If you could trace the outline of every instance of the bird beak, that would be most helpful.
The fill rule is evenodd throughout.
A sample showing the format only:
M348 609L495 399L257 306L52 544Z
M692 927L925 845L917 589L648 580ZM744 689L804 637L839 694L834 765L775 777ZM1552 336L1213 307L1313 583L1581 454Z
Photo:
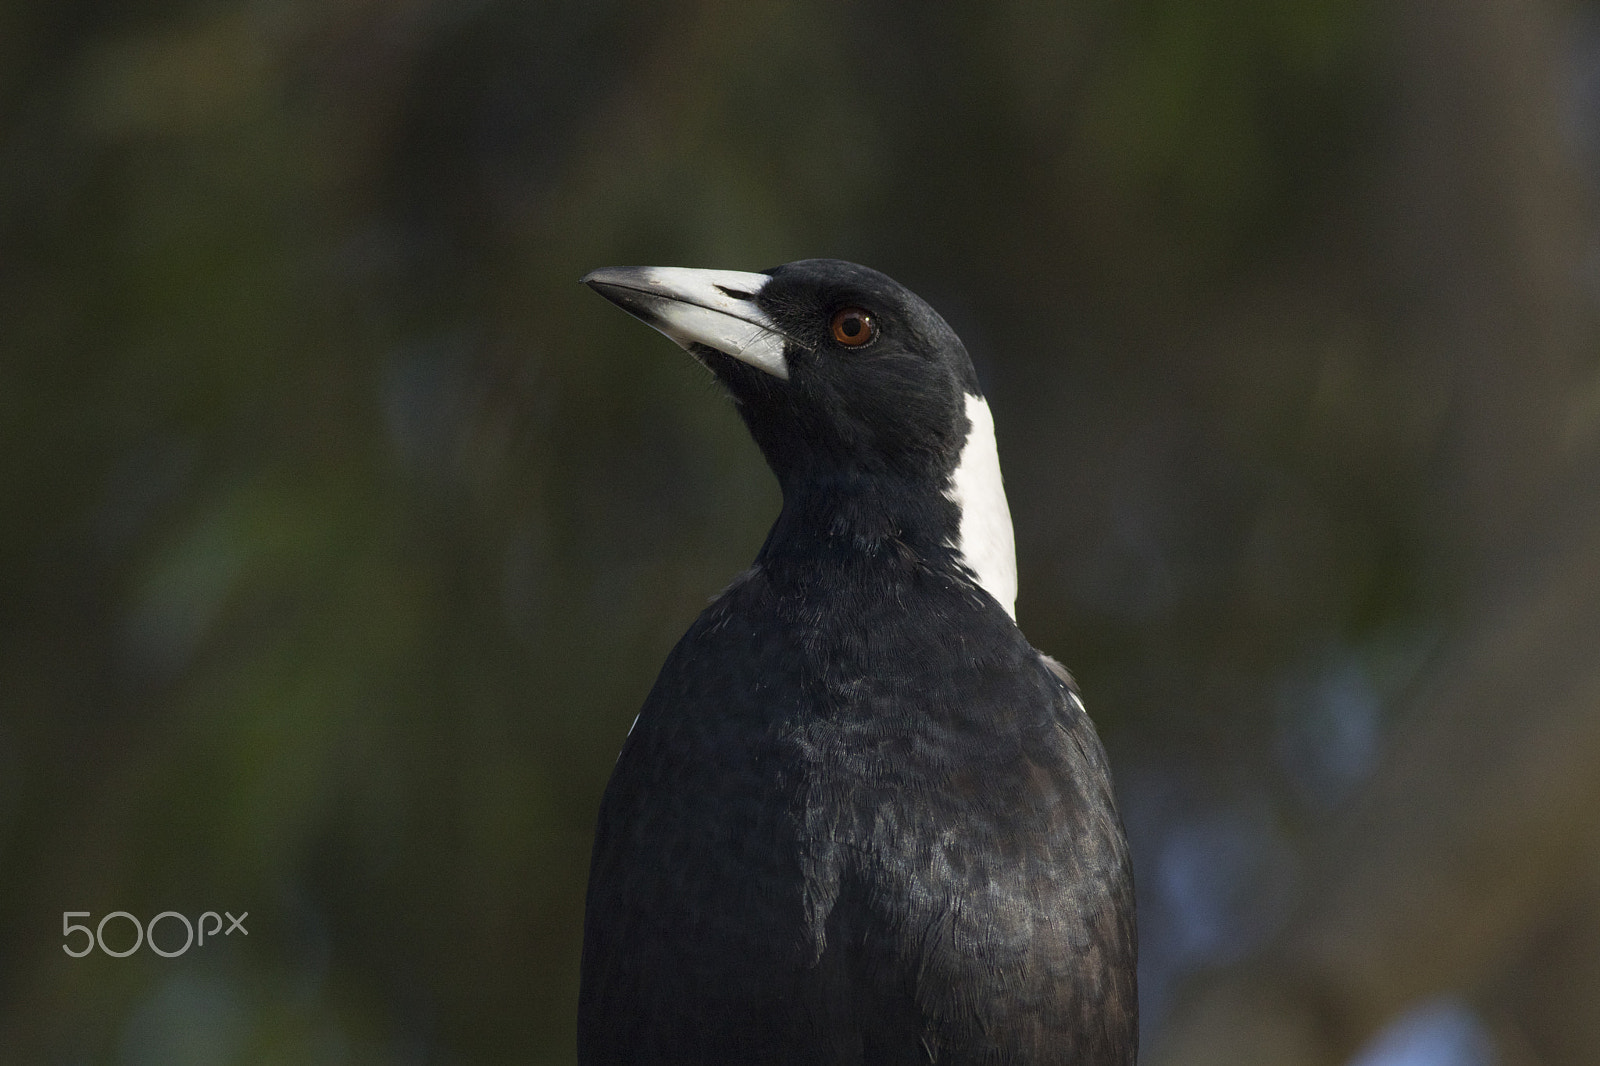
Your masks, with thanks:
M790 374L784 354L786 338L754 300L771 276L759 273L668 267L619 267L598 269L581 278L582 282L692 353L694 344L708 347L786 381Z

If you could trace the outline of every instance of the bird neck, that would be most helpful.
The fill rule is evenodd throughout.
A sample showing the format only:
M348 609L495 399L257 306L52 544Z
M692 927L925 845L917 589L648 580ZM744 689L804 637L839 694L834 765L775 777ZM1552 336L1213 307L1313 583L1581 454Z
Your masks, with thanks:
M982 587L1013 617L1016 585L1010 518L1002 495L973 488L970 469L964 480L959 467L955 474L931 478L849 474L814 477L784 485L784 505L756 561L773 576L790 575L800 579L819 570L855 575L867 582L914 570L937 569L961 575Z
M952 545L959 532L960 511L933 481L880 473L871 475L852 472L811 476L784 484L784 504L757 561L770 565L837 559L850 562L861 557L935 562L954 557Z
M1002 481L992 415L983 396L971 392L964 396L965 435L952 465L915 466L926 454L897 468L881 457L870 467L831 451L798 452L777 446L787 436L763 436L764 423L748 419L783 489L784 506L757 561L767 566L818 566L831 561L869 575L878 567L901 563L954 569L980 585L1015 619L1017 580L1013 528Z

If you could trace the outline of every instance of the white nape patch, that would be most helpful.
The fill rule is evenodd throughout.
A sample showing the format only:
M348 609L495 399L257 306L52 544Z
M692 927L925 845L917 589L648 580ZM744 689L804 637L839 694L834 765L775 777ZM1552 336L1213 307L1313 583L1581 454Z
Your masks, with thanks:
M1017 579L1013 528L1002 481L991 410L983 397L971 394L965 396L965 412L972 426L945 494L960 508L959 533L953 545L965 565L975 574L979 584L1015 619Z
M650 295L661 297L648 303L651 311L656 317L655 328L686 349L693 343L706 345L781 379L788 380L789 372L784 353L785 341L775 325L755 303L753 298L770 279L769 275L734 271L654 266L642 272ZM747 298L729 293L749 294Z

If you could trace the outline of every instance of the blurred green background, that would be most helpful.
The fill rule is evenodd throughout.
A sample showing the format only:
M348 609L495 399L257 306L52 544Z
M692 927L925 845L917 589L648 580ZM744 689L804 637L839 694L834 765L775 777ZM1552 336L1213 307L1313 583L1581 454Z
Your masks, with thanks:
M655 264L754 269L815 255L884 269L938 306L969 345L993 405L1018 535L1023 630L1076 671L1112 756L1139 870L1147 1063L1592 1064L1600 1021L1600 7L1547 0L1078 0L1072 3L325 1L8 0L0 12L0 1063L571 1063L582 901L593 815L617 748L665 653L707 599L750 560L778 506L777 490L732 411L692 360L576 283L598 265ZM67 912L248 911L247 929L182 954L67 957L59 923Z

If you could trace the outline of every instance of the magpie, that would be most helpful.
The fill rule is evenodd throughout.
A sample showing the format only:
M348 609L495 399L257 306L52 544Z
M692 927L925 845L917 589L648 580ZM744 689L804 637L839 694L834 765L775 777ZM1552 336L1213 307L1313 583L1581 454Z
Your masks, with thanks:
M989 409L962 341L927 303L881 273L840 260L795 261L763 272L633 267L595 270L582 281L694 354L726 389L782 488L782 508L753 564L712 600L669 655L621 749L599 810L586 901L577 1028L580 1063L833 1064L1133 1064L1138 1045L1132 872L1104 751L1067 670L1030 646L1013 620L1017 585L1012 532Z

